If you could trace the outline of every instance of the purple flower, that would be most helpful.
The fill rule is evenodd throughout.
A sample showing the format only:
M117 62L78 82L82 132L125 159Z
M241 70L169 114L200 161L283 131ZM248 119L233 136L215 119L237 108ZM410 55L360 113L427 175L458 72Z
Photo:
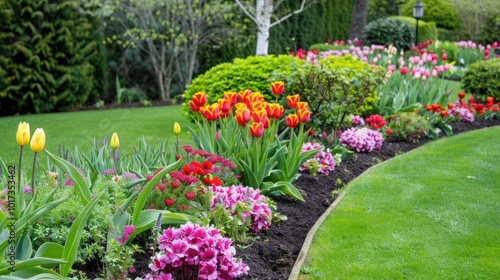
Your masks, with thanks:
M350 128L343 132L340 137L340 143L348 148L357 152L370 152L376 149L380 149L384 140L383 136L380 132L365 127L360 129Z
M124 232L121 236L117 238L117 242L122 243L120 244L125 244L127 240L133 232L135 230L135 226L131 225L128 225L124 226Z
M357 126L361 126L365 125L365 122L363 118L359 116L353 115L351 113L351 123L353 127Z

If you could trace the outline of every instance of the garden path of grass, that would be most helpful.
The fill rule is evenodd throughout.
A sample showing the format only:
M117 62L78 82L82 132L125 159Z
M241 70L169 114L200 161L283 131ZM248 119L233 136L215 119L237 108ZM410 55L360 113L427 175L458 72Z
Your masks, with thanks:
M351 182L344 197L323 222L316 233L301 271L300 279L500 279L500 126L488 129L478 130L435 141L418 149L371 168L361 176Z

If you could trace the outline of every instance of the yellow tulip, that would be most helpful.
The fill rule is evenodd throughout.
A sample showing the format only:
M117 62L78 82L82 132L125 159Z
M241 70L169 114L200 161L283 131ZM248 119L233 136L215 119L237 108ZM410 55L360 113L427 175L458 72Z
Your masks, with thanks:
M110 144L111 148L115 150L118 149L119 145L119 139L117 133L113 133Z
M37 128L34 133L30 144L31 148L35 153L39 152L44 149L45 143L45 134L43 129L41 128Z
M28 144L30 140L30 128L29 123L23 122L21 123L20 121L18 128L16 136L17 143L21 146L24 146Z
M175 135L179 135L181 132L181 128L179 124L180 123L175 122L174 125L173 131Z

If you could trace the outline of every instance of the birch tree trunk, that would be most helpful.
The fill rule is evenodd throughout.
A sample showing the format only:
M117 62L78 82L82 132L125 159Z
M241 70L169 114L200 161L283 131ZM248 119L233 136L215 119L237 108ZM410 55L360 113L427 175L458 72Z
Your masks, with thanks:
M273 0L256 0L256 14L257 34L256 51L256 55L268 55L269 36L270 32L269 31L271 27L271 18L273 10Z

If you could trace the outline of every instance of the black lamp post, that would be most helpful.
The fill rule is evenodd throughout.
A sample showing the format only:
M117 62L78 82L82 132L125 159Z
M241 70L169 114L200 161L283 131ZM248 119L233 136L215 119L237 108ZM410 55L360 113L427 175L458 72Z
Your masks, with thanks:
M423 17L424 9L424 5L419 1L421 0L417 0L417 1L413 7L413 16L416 20L416 34L415 45L419 44L418 43L418 21Z

